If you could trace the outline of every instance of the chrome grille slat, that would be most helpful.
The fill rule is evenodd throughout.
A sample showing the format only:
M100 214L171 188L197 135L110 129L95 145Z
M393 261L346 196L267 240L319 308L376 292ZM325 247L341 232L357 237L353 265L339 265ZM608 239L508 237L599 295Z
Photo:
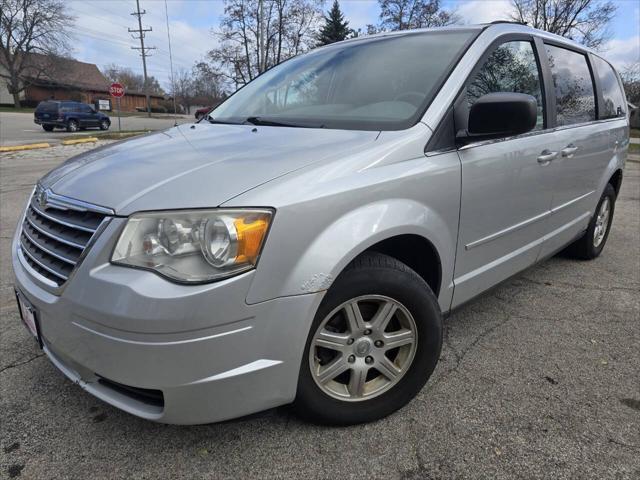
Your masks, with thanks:
M53 239L65 244L82 250L84 249L84 245L78 244L64 239L56 236L48 232L34 223L29 217L26 217L26 221L35 229L41 233Z
M57 272L53 269L47 266L33 255L25 245L24 242L21 242L22 250L25 255L32 261L38 265L41 268L45 270L64 281L68 280L68 276L66 276Z
M29 234L27 229L23 229L22 234L33 244L41 250L50 255L54 257L71 265L75 266L77 262L72 260L57 253L51 250L36 240Z
M32 274L38 276L49 285L59 287L64 284L81 261L86 248L92 244L92 238L101 230L100 226L108 217L104 212L109 210L97 205L92 211L92 205L57 195L49 190L43 191L38 185L26 209L20 235L20 249L23 253L22 261L29 265ZM46 198L56 198L49 203Z
M48 214L42 211L32 201L30 207L39 215L51 221L67 227L83 231L90 233L95 233L97 228L91 228L73 223L68 222L61 219L53 215Z

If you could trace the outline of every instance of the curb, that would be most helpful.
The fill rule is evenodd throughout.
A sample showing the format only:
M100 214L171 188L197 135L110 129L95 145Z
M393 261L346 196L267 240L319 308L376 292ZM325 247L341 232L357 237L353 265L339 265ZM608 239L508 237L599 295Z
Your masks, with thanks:
M60 143L63 145L72 145L85 143L96 142L98 141L98 138L94 137L90 137L86 138L74 139L69 140L65 140Z
M49 143L38 143L34 144L22 145L12 146L8 146L0 147L0 152L9 152L27 150L35 149L48 148L51 146Z

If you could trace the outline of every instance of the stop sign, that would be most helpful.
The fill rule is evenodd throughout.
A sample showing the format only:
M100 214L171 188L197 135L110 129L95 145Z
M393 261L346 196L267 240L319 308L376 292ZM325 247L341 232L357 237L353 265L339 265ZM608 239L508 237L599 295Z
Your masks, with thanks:
M110 85L109 90L110 95L117 98L122 97L124 96L125 92L124 86L119 83L115 82Z

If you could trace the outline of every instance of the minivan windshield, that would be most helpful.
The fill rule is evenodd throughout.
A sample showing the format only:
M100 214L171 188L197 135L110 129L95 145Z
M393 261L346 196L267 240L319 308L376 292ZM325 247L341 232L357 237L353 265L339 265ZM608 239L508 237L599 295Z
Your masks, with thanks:
M329 46L292 59L272 68L249 83L211 112L208 119L213 123L247 123L267 125L366 130L396 130L408 128L417 122L468 45L475 37L477 31L472 29L449 29L368 38Z

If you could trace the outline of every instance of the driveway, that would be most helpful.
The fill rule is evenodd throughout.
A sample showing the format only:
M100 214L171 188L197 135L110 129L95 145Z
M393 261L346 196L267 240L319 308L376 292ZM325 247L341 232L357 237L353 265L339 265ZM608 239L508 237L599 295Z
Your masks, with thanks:
M329 428L302 423L286 407L219 424L186 427L159 425L130 416L90 396L64 377L47 361L19 321L11 284L10 240L21 210L38 176L87 145L0 155L0 268L1 278L0 301L0 478L146 479L175 478L248 479L254 478L363 479L544 478L567 479L640 479L640 162L628 163L611 234L602 256L589 263L556 257L526 271L451 315L447 320L441 361L428 385L406 408L376 423L346 428Z
M51 143L59 143L63 137L71 135L85 135L92 132L100 132L96 129L91 129L73 134L68 133L64 130L57 129L52 132L45 132L42 127L34 123L32 113L0 112L0 146L5 146L44 142ZM175 123L174 119L163 115L163 118L150 118L143 115L132 117L121 117L121 130L162 130L172 127ZM180 124L194 122L194 117L190 115L179 115L176 121ZM118 121L115 114L110 116L112 122L110 131L118 131Z

